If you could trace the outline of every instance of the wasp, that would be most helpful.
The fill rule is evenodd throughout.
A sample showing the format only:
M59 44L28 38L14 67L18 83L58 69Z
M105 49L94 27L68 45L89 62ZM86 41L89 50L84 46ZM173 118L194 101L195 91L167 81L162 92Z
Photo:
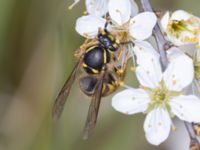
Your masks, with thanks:
M78 59L77 63L68 78L58 95L53 106L53 118L57 120L60 116L62 111L70 92L72 85L77 77L77 75L81 69L82 76L79 79L79 83L81 91L87 96L91 97L91 102L89 107L87 119L85 125L83 136L84 139L87 139L92 132L95 127L97 120L98 113L100 105L101 97L109 95L116 91L121 85L123 82L126 71L128 61L130 57L128 53L124 48L120 42L120 40L116 38L118 36L113 36L113 34L107 30L107 22L104 29L100 29L97 37L93 39L86 39L85 41L75 53L75 55Z

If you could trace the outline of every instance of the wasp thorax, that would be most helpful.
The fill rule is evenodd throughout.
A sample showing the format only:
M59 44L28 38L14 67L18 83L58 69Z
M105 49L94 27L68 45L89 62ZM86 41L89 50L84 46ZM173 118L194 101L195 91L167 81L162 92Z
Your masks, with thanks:
M99 73L99 70L100 72L102 68L107 62L108 64L110 60L110 56L107 50L106 51L103 47L99 46L96 46L92 47L87 50L84 58L83 67L87 73L91 74L95 74Z
M119 42L117 41L116 40L112 35L107 32L103 31L105 32L103 32L99 34L98 35L98 39L102 47L106 48L105 49L110 51L113 52L117 50L119 46Z

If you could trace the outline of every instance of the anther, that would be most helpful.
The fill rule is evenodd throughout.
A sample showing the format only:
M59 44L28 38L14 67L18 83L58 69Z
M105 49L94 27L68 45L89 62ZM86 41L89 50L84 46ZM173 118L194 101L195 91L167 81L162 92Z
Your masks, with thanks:
M200 45L196 45L195 48L199 49L200 47Z
M172 131L174 131L175 132L177 128L173 125L172 127Z
M176 84L176 80L173 80L173 85L175 85Z

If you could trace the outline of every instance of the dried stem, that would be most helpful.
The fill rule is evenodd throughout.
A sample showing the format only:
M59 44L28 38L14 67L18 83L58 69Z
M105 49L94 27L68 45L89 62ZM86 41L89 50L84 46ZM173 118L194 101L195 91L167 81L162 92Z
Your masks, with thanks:
M167 43L168 45L168 43L165 39L158 24L156 24L156 25L153 32L154 36L156 40L157 44L161 59L162 67L163 65L163 70L166 69L167 65L168 65L168 61L166 56L165 47ZM192 150L192 146L194 146L194 145L199 148L200 148L200 144L198 140L197 139L195 132L191 123L185 122L184 123L185 125L188 133L190 137L191 141L190 147ZM149 11L153 12L152 6L151 5L149 1L150 0L141 0L141 4L144 11Z
M184 122L189 135L191 140L190 146L191 150L194 150L192 149L196 150L200 150L200 144L197 138L193 127L191 123L185 122Z
M168 63L167 56L166 58L166 53L164 48L167 43L168 43L165 39L162 33L158 24L156 24L156 25L153 32L154 36L156 40L157 44L161 59L161 62L164 70L167 67ZM142 7L144 11L149 11L153 12L153 10L149 1L150 0L141 0Z

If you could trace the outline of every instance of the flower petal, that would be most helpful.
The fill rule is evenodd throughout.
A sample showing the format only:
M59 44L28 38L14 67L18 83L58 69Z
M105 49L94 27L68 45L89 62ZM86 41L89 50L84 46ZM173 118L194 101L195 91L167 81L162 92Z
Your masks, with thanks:
M134 17L137 13L138 15L139 9L137 3L136 4L135 0L130 0L131 4L131 16Z
M160 56L159 54L153 47L149 42L143 41L134 41L135 46L134 46L133 50L135 55L136 55L137 59L137 64L141 66L145 66L144 67L150 63L151 62L152 64L152 59L156 61L158 64L156 64L160 66L160 63L157 62L159 62Z
M178 10L176 11L171 15L170 20L175 20L179 21L183 20L187 20L191 17L193 16L187 12L183 10Z
M88 13L92 15L102 16L106 14L108 11L108 0L87 0L85 1L86 5L86 8Z
M174 47L170 49L169 48L169 53L171 53L169 58L170 60L170 62L165 72L164 73L163 78L168 89L174 91L180 91L191 83L193 79L194 75L193 61L188 56L183 53L181 53L179 49ZM169 56L169 54L167 55Z
M127 22L130 18L131 14L131 5L130 0L117 0L117 3L116 0L111 0L109 1L109 5L108 7L110 16L112 20L113 20L120 26Z
M144 112L147 108L150 101L150 100L147 93L142 89L127 89L123 91L116 94L112 99L112 106L118 111L122 113L129 114L135 114L140 112Z
M193 95L184 96L182 95L178 97L176 97L169 102L169 103L171 107L171 111L182 120L189 122L191 122L200 123L200 99Z
M175 61L177 57L178 58L180 56L185 56L184 52L178 48L174 47L173 47L168 50L167 51L167 57L169 62Z
M148 42L142 41L144 42L135 42L134 52L137 58L137 62L138 66L136 69L136 74L139 81L142 86L153 88L156 88L159 84L162 78L162 73L159 59L159 55L153 47Z
M158 145L160 144L168 138L170 132L171 126L171 121L168 112L163 109L159 107L156 108L150 112L148 114L145 120L144 125L145 134L148 141L150 143L154 145Z
M87 38L94 38L98 33L99 28L104 29L104 28L106 21L106 20L100 17L93 15L89 15L87 16L83 16L77 19L76 23L76 27L75 28L78 33L83 36Z
M169 11L167 11L162 18L160 23L162 28L164 32L166 32L169 21L170 17L170 15Z
M178 38L175 36L174 35L167 31L167 32L165 32L167 34L165 37L166 39L176 46L183 46L183 45L188 45L189 43L185 42L182 39L183 39L182 37L186 36L184 34L185 34L185 31L184 34L181 34L181 36ZM184 36L182 36L182 35L184 35ZM190 36L189 36L190 37ZM191 43L190 43L191 44Z
M137 15L133 18L132 18L130 22L129 31L132 37L138 40L144 40L150 37L152 34L153 29L156 24L157 20L157 18L154 13L150 12L145 12L141 13Z

